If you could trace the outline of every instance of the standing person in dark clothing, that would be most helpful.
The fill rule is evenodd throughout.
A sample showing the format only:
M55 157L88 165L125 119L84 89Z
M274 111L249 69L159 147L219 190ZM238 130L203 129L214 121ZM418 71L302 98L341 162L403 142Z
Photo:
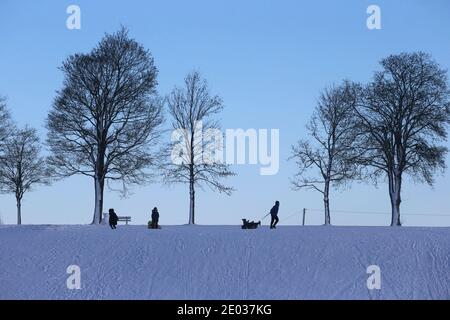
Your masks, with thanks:
M279 201L276 201L275 204L270 211L271 216L271 220L270 229L275 229L276 227L276 225L279 221L278 215L279 207Z
M109 208L109 224L111 228L112 229L116 229L116 227L118 220L118 218L117 214L113 211L115 210L111 208L110 210Z
M151 214L152 221L151 228L156 229L160 228L159 227L158 223L159 221L159 213L157 207L154 207L152 211L152 216Z

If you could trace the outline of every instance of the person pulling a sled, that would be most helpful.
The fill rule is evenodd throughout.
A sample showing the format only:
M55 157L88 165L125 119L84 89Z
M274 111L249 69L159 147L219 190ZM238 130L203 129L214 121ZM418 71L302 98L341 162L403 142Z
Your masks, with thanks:
M159 218L159 213L157 207L154 207L152 211L151 218L151 228L154 229L159 229L159 224L158 226Z
M116 229L116 227L118 220L118 218L117 214L113 211L115 210L111 208L110 210L109 208L109 224L111 228L112 229Z
M279 201L276 201L274 206L272 207L270 211L271 219L270 229L276 229L276 225L279 221L278 215L279 207Z

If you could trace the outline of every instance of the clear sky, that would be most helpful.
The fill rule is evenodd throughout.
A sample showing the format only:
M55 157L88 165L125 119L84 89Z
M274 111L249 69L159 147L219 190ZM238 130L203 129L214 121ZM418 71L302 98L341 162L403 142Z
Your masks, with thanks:
M158 90L161 95L169 93L173 86L181 84L186 73L193 69L198 69L208 81L213 92L223 97L225 108L221 116L223 128L280 129L280 170L276 176L260 176L259 166L241 165L232 168L238 175L226 181L238 189L231 197L207 191L197 193L197 224L239 224L242 218L258 219L265 215L276 200L280 200L280 224L299 224L301 215L295 213L305 208L321 209L322 203L320 195L313 191L292 192L288 179L296 172L293 163L287 161L291 145L305 135L304 126L310 117L320 91L326 86L346 78L365 83L379 67L378 61L389 54L418 50L427 51L444 68L450 67L450 2L444 0L426 1L323 1L203 0L181 1L132 1L44 0L38 1L0 0L0 95L6 96L14 118L20 125L29 124L37 128L43 140L46 135L45 120L57 90L62 86L62 73L57 69L68 55L91 50L106 32L114 32L122 25L129 27L130 35L152 52L159 71ZM23 223L90 223L93 211L93 181L86 177L72 177L24 195ZM151 208L158 206L161 216L161 224L185 224L188 218L188 190L186 185L170 187L155 184L133 189L133 194L124 200L116 192L106 191L105 208L114 207L119 215L132 215L133 223L144 224L149 220ZM386 184L381 183L377 186L356 184L342 191L331 193L332 224L389 225L390 215L336 212L332 210L367 212L390 212ZM403 222L408 225L450 225L450 189L448 185L450 176L448 172L437 178L434 188L405 181L402 208L403 212L423 215L404 215ZM0 200L0 213L4 223L15 223L15 203L13 195L1 195ZM67 30L66 25L66 7L76 3L81 9L81 30ZM370 30L366 27L367 7L372 4L380 5L382 30ZM321 224L324 218L319 211L307 211L306 223Z

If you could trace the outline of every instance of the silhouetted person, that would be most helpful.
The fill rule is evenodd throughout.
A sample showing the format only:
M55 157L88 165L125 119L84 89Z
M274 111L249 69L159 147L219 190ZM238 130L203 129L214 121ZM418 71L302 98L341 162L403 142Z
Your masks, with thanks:
M115 214L114 209L109 209L109 224L111 228L112 229L116 229L116 226L118 221L118 217L116 213Z
M159 213L157 207L154 207L152 211L152 216L151 214L152 221L151 228L156 229L160 228L159 227L158 225L159 219Z
M271 220L270 229L275 229L276 227L276 225L279 221L278 215L279 207L279 201L276 201L274 206L271 208L270 212L271 216Z

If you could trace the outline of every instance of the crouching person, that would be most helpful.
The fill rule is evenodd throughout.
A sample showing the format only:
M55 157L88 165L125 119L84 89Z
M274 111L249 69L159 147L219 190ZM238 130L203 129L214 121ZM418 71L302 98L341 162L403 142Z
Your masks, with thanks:
M115 210L111 208L110 210L109 208L109 224L111 228L112 229L116 229L116 227L118 220L118 218L117 214L113 211Z

